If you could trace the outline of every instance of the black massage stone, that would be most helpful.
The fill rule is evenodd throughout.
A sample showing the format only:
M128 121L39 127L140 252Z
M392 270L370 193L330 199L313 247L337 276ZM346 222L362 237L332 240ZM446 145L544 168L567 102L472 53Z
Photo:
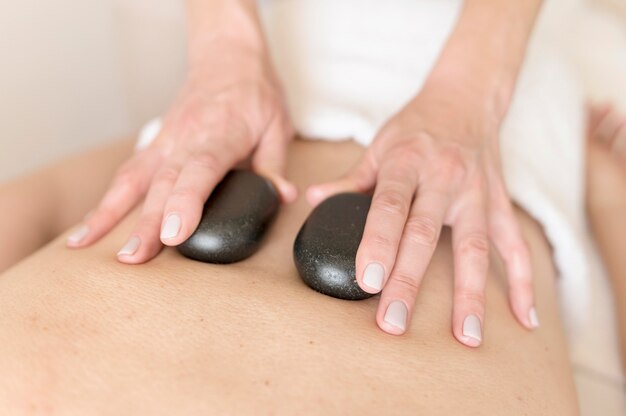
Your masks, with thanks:
M355 258L362 237L367 215L371 202L371 197L360 193L343 193L329 198L316 207L311 213L298 233L294 245L294 258L297 269L303 281L314 290L333 297L348 300L361 300L374 296L360 289L355 277Z
M182 255L195 260L210 263L226 264L244 260L256 252L270 224L277 214L280 203L277 191L270 181L252 172L243 170L234 170L229 172L214 190L205 205L201 220L195 232L183 243L176 248Z

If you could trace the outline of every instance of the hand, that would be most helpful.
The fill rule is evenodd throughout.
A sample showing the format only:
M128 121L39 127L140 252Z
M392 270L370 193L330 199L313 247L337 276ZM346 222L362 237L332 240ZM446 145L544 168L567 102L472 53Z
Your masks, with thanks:
M134 155L118 172L110 188L95 211L67 242L69 247L83 247L92 244L106 234L145 196L145 201L139 221L127 243L118 254L119 261L126 263L140 263L150 260L161 250L162 244L174 246L184 242L195 230L200 220L204 203L212 191L229 169L252 154L252 169L272 180L284 202L291 202L297 198L297 188L283 177L283 172L287 145L293 134L278 83L268 62L253 50L234 43L222 42L205 51L206 60L196 61L179 96L165 118L161 132L150 146Z
M391 334L403 334L408 326L422 278L437 245L442 227L446 225L452 227L455 281L452 326L455 337L465 345L475 347L481 344L484 318L484 294L490 254L490 241L494 243L506 266L510 287L510 300L514 314L522 325L532 328L538 325L535 309L529 251L523 238L501 175L497 134L499 125L478 100L461 98L464 94L447 91L442 87L426 89L384 126L359 163L349 174L340 180L311 187L307 192L308 201L314 205L333 194L346 191L364 192L375 188L362 240L356 256L356 277L361 288L371 294L382 291L377 316L378 327Z

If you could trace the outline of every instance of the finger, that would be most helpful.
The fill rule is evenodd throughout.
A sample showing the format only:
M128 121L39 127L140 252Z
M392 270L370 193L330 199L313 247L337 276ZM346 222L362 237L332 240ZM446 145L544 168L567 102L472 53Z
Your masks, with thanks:
M381 289L394 265L398 249L417 185L417 170L410 164L401 165L394 161L390 161L381 166L376 187L366 221L362 239L356 257L356 272L357 280L361 288L369 293L378 293Z
M465 200L463 206L454 222L452 235L454 260L454 276L455 280L453 305L453 333L460 342L471 347L477 347L482 343L483 335L484 309L484 293L489 265L489 245L486 213L486 205L481 187L477 186L465 196Z
M273 119L261 140L253 157L252 164L254 171L270 179L280 194L281 200L285 203L290 203L296 200L298 195L298 191L296 186L285 178L285 168L287 155L288 143L293 135L293 131L288 122L281 116Z
M414 308L416 297L424 275L437 245L443 224L445 214L450 202L449 193L441 186L423 185L418 189L418 193L405 226L396 261L388 281L384 283L377 314L377 323L382 330L391 334L399 335L405 332L408 327Z
M205 145L194 150L186 160L170 196L165 205L160 237L162 243L169 246L176 246L187 240L196 229L200 221L204 205L210 194L232 166L247 155L250 149L245 149L243 145L236 145L236 143L245 143L230 136L220 136L220 138L204 141Z
M350 172L337 180L311 186L307 189L306 196L308 202L314 207L324 200L333 195L344 192L364 192L373 188L376 182L376 175L378 170L374 155L371 151L367 151L364 156Z
M156 174L146 197L141 214L134 229L126 243L117 255L119 261L128 264L138 264L143 263L155 257L163 247L159 237L165 204L172 191L179 176L184 159L181 155L175 158L170 158L166 166L161 167Z
M508 195L502 184L491 193L493 194L489 217L489 231L490 237L504 263L509 283L509 295L512 310L519 322L527 328L531 329L540 326L534 304L534 296L532 278L532 268L528 246L524 239Z
M611 111L603 118L595 130L595 135L603 141L610 145L623 125L626 124L626 121L615 111Z
M612 152L620 157L624 158L626 155L626 123L621 128L616 135L612 145Z
M160 162L160 154L153 150L147 149L139 155L135 156L119 169L110 187L97 207L79 228L70 235L67 240L67 246L73 248L85 247L97 241L114 227L139 201L146 193L152 177Z
M590 104L587 105L588 111L588 116L587 131L589 136L595 133L596 130L602 121L613 109L611 105L607 103L598 105Z

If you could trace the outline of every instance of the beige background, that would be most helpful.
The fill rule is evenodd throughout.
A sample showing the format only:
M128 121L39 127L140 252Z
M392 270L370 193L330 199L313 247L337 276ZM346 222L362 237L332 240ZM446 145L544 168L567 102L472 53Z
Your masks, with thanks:
M0 180L19 174L68 153L91 147L112 138L130 134L149 118L163 112L184 74L185 52L184 9L180 0L107 0L91 1L69 0L0 0L0 171Z
M132 134L147 120L164 112L185 74L185 43L183 0L104 0L92 1L70 0L0 0L0 182L70 153L89 148L115 138ZM569 51L591 96L616 101L626 112L626 0L594 0L594 9L588 9L583 0L547 0L547 3L574 2L580 7L578 20L571 21L572 32L552 34L563 39L563 47ZM584 414L626 415L626 400L625 387L585 368L577 367L576 371ZM558 5L552 12L558 14ZM612 59L620 54L621 60Z

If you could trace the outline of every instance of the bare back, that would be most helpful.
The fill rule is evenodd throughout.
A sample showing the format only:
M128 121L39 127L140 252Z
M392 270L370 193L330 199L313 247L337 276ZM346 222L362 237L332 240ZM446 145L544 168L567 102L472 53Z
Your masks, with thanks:
M283 207L260 252L244 262L225 266L193 262L168 249L147 265L129 266L118 263L114 256L132 226L136 214L132 214L116 230L89 250L68 251L60 238L0 276L0 409L2 414L518 414L577 414L573 383L556 304L553 268L549 248L537 224L520 212L520 218L533 254L537 300L543 326L533 334L521 328L514 320L507 303L505 279L496 260L488 276L485 344L477 350L461 346L451 335L450 322L452 303L452 262L449 235L445 232L420 291L416 315L406 336L385 335L374 323L377 298L356 302L338 300L314 292L301 282L292 262L292 243L310 209L302 197L295 205ZM363 150L353 143L336 144L298 141L290 149L289 176L303 189L308 184L334 178L347 170Z

